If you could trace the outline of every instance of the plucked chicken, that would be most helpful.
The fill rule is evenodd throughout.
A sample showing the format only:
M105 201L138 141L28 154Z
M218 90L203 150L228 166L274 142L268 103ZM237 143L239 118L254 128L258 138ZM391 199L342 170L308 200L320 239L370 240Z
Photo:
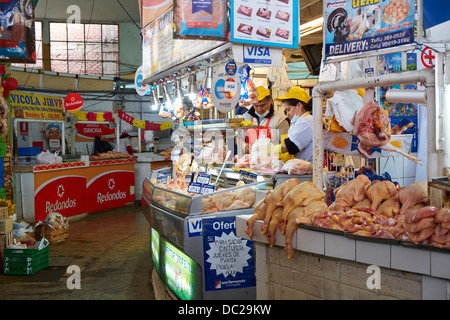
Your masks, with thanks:
M282 199L283 213L282 219L280 225L280 231L284 234L286 229L287 219L290 212L299 206L307 206L314 201L320 200L324 200L325 196L324 192L318 189L315 184L309 181L306 181L301 183L296 186L286 194L286 196Z
M390 120L384 109L382 108L373 100L374 92L374 88L368 88L363 98L363 107L357 112L355 112L352 122L353 128L353 133L359 138L360 142L357 149L367 158L371 158L370 151L373 147L378 147L382 150L399 153L406 157L410 160L420 164L420 160L406 153L402 150L393 146L390 142L391 134L391 125Z
M293 178L287 180L281 184L276 187L271 193L266 196L266 202L267 206L266 215L264 219L264 222L261 228L262 234L266 234L273 211L279 206L283 206L283 202L287 195L289 193L297 187L301 183L297 178Z
M423 182L417 182L413 184L403 188L398 191L399 199L402 205L400 210L400 214L403 214L409 211L414 205L419 204L428 204L428 185L426 181Z
M267 210L265 199L263 199L258 202L256 206L255 205L254 213L247 221L247 228L245 231L250 238L251 239L253 238L254 234L254 223L258 220L262 220L265 218L266 212L266 208Z
M370 179L364 174L360 174L354 179L353 179L334 190L335 202L330 206L330 210L340 211L347 210L366 198L366 190L370 187L371 183Z
M310 162L300 159L290 159L283 165L282 170L287 172L290 175L299 175L312 174L312 165Z
M369 186L366 192L367 196L372 202L371 206L370 206L373 210L377 210L379 205L385 200L389 199L397 194L397 190L395 184L390 181L387 180L383 181L374 181L371 186Z

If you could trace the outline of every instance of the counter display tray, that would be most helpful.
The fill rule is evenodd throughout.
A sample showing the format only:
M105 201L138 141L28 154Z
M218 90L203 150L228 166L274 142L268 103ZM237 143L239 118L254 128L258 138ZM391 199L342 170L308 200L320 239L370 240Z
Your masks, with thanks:
M378 243L390 245L400 245L402 240L377 237L376 237L357 235L347 231L346 236L347 238L355 240L365 241L374 243Z
M403 241L400 242L401 246L405 247L410 248L420 249L430 251L440 252L448 254L450 254L450 248L442 248L430 245L422 244L416 244L412 242L403 240Z
M328 228L315 226L302 223L298 224L299 228L307 229L312 231L316 231L328 233L345 236L349 232L347 231L341 230Z

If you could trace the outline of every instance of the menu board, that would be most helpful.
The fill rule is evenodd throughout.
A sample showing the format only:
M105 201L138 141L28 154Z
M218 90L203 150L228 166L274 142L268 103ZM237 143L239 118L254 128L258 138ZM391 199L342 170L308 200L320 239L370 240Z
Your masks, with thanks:
M163 71L211 50L225 43L221 41L182 40L173 38L173 10L170 9L157 19L145 27L143 31L143 79L146 79L159 72Z
M325 41L325 55L329 57L343 55L379 50L398 46L414 42L414 34L415 0L332 0L324 2L324 7L325 19L324 23Z
M292 48L297 49L299 44L299 0L274 0L270 1L262 0L231 0L231 33L230 38L232 42L287 48Z

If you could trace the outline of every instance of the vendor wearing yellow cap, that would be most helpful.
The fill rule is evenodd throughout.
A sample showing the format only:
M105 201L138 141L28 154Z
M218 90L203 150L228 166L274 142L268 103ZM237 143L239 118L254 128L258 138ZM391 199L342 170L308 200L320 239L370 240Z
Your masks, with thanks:
M286 95L277 98L277 101L281 101L286 114L291 121L291 125L288 132L287 137L284 142L276 147L280 153L288 153L295 156L295 158L304 160L309 162L313 162L313 128L312 105L312 101L308 93L303 88L297 87L292 87Z
M251 120L255 126L259 126L257 130L251 129L247 130L248 142L252 145L257 139L266 138L270 138L274 144L280 143L280 136L288 133L289 127L289 121L286 116L282 112L275 110L270 90L262 86L257 87L258 100L244 115L244 120Z

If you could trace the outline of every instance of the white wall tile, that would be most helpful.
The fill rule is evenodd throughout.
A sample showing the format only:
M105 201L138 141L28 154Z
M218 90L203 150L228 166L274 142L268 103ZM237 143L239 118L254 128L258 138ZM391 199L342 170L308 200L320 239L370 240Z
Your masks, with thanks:
M372 265L373 264L378 266L383 267L389 268L391 260L391 246L388 244L384 244L366 241L362 241L356 240L356 261Z
M430 262L431 258L430 251L426 250L417 249L400 246L391 246L391 268L396 269L413 272L430 275Z
M325 255L327 256L345 259L350 260L355 260L355 240L349 239L342 235L329 234L325 233Z

